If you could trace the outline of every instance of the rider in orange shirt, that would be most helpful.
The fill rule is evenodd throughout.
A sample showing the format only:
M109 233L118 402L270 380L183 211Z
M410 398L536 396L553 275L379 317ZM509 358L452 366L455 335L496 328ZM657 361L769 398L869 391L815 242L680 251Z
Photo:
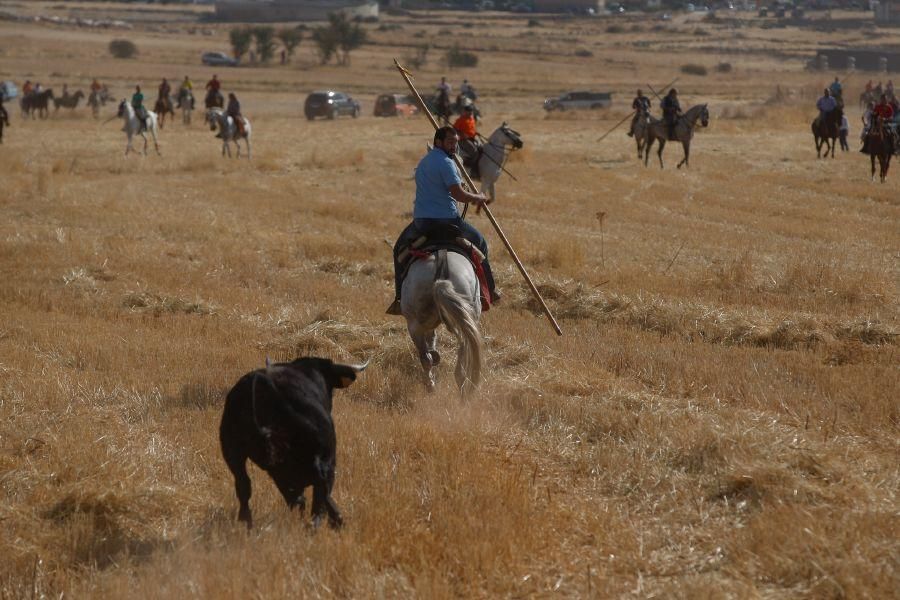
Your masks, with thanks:
M463 162L467 164L478 156L479 147L477 140L477 128L473 106L470 104L464 107L463 113L456 120L453 124L453 128L458 132L459 138L459 149L463 157Z

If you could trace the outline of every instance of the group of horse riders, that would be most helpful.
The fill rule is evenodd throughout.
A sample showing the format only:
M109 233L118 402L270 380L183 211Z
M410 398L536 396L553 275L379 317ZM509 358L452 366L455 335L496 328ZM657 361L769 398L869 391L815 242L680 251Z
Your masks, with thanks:
M663 115L663 119L667 126L669 140L675 139L675 129L678 119L682 113L678 97L678 93L675 88L671 88L667 94L662 99L660 104ZM651 102L647 96L644 96L642 90L638 89L632 104L634 114L627 136L633 137L636 125L639 119L650 114Z
M862 118L863 126L862 138L864 143L860 151L864 153L868 153L866 142L869 131L880 124L890 135L893 149L900 149L900 136L898 136L898 126L900 126L900 101L893 95L889 97L886 92L881 94L878 103L870 101L867 106Z
M228 105L225 110L227 116L232 117L240 135L244 134L244 124L242 116L240 103L234 93L228 93ZM146 129L147 110L144 106L144 97L140 85L136 85L134 93L131 99L131 104L141 125L141 132ZM193 84L189 77L185 76L179 87L177 99L177 107L181 108L183 102L189 102L192 109L194 105ZM221 82L215 73L205 87L207 91L207 105L213 105L216 96L221 96ZM158 95L157 102L163 102L171 109L170 99L171 87L167 79L164 77L158 88Z

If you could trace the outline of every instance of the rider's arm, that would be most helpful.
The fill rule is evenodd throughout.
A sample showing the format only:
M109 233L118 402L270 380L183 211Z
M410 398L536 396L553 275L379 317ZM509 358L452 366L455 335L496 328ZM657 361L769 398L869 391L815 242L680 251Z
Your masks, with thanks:
M462 203L466 203L481 204L486 202L487 198L482 194L472 194L466 191L459 184L455 184L449 187L449 192L455 201Z

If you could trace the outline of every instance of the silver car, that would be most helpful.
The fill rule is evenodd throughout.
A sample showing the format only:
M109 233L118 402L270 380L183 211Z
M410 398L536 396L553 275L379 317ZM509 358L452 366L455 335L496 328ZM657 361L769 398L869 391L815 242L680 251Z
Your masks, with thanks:
M4 101L4 102L15 98L19 96L19 91L15 83L11 81L4 81L0 83L0 100Z
M206 52L201 56L202 63L209 66L238 66L239 62L238 60L222 52Z

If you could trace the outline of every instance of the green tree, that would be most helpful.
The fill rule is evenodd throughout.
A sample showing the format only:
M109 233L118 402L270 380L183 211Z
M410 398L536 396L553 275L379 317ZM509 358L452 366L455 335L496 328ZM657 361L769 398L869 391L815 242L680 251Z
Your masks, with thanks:
M255 39L256 52L261 62L265 63L269 62L274 55L276 46L275 39L275 29L270 26L260 26L253 29L253 35Z
M229 34L230 40L235 58L240 59L248 52L251 44L253 35L250 29L246 27L234 27Z
M333 56L337 56L338 64L345 66L350 64L350 52L362 45L367 39L366 31L357 23L352 22L344 12L328 14L329 22L327 26L319 27L313 32L313 39L317 45L322 64L326 64Z
M321 64L325 66L337 52L339 45L338 39L331 27L322 27L314 28L312 38L316 45Z
M345 13L338 13L338 24L337 29L340 33L338 37L341 50L340 64L345 65L350 65L350 52L362 46L366 41L366 30L361 27L358 23L351 23ZM330 15L328 20L335 21Z
M281 42L288 57L292 57L293 54L297 46L299 46L303 39L302 32L294 28L283 28L278 31L277 36Z

